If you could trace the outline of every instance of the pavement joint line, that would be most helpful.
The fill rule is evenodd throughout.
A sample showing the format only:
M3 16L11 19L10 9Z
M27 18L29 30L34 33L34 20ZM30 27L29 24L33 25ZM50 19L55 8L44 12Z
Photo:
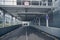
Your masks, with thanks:
M48 36L56 40L59 40L57 38L50 35L44 32L41 33L46 34L44 35Z

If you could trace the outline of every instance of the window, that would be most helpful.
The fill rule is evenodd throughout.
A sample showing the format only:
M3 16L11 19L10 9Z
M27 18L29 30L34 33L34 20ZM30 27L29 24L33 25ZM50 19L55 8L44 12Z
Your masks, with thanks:
M40 1L40 5L42 5L42 1Z
M48 2L52 2L52 0L48 0Z
M43 6L46 6L46 3L43 3Z
M44 2L47 0L42 0Z
M3 1L1 0L0 0L1 3Z
M5 0L4 3L5 1L5 5L13 5L14 0Z
M0 1L0 5L3 5L3 1Z
M56 1L58 0L54 0Z
M16 5L16 0L0 0L0 5Z
M13 0L3 0L6 2L11 2L15 0Z
M39 2L37 1L32 1L32 5L39 5Z
M17 5L21 5L21 1L18 2L17 0Z
M48 6L52 6L52 2L48 2Z

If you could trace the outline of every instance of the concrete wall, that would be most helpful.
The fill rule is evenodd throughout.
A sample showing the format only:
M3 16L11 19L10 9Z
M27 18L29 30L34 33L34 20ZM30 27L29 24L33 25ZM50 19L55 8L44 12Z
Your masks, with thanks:
M60 12L58 11L54 13L53 16L53 26L58 27L60 28Z
M51 27L55 27L60 28L60 11L58 9L57 11L50 15L51 19L49 19L49 26Z

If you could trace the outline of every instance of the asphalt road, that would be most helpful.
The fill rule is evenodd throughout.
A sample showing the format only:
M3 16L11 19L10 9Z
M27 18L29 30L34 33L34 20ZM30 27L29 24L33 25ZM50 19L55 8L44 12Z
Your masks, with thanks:
M41 31L35 28L31 27L23 27L25 28L21 27L23 28L19 28L5 35L1 37L0 36L0 40L55 40L53 38L49 37L46 35Z

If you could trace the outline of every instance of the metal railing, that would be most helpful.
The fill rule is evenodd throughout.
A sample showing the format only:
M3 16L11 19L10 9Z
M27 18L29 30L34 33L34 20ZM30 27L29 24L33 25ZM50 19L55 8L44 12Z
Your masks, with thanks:
M42 1L28 1L26 2L29 2L29 7L30 5L33 6L53 6L53 2L47 2L49 1L44 2ZM26 5L25 4L26 1L4 1L6 2L0 2L0 5ZM9 4L7 4L7 3L8 3Z

